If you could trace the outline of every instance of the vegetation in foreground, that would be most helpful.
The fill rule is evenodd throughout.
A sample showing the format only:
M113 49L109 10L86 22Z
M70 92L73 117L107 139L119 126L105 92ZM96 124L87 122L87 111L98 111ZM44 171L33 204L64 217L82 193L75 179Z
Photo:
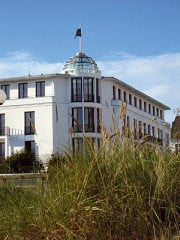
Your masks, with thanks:
M86 154L71 155L68 151L64 156L58 154L53 156L49 165L47 186L43 189L39 188L15 188L14 186L0 185L0 239L12 240L16 239L33 240L76 240L165 240L172 239L173 235L179 232L179 227L180 179L180 155L173 155L169 150L163 151L157 146L144 143L140 144L114 136L110 140L107 136L103 141L102 148L98 151L87 141Z

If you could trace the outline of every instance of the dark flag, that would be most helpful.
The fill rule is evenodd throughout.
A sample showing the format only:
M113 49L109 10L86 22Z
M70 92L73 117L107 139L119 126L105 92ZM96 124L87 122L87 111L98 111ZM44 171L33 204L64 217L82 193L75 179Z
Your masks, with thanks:
M75 39L78 35L78 37L81 37L81 28L78 28L75 35Z

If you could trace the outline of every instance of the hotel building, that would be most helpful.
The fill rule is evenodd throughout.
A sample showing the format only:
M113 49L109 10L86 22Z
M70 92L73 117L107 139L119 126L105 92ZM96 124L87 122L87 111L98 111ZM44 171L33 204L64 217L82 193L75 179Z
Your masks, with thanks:
M46 161L52 153L59 152L63 153L67 146L75 150L81 146L85 137L91 138L96 145L100 144L101 138L101 131L102 125L107 131L112 132L112 124L113 126L113 131L125 134L125 129L139 141L146 135L150 136L151 140L155 140L161 145L165 147L169 144L170 134L170 126L165 120L165 111L171 108L153 98L134 88L122 81L116 78L102 76L100 71L95 61L83 53L80 52L65 63L62 73L50 74L43 74L35 76L14 77L0 79L0 87L6 94L6 101L0 107L0 158L3 159L24 148L34 153L37 159Z

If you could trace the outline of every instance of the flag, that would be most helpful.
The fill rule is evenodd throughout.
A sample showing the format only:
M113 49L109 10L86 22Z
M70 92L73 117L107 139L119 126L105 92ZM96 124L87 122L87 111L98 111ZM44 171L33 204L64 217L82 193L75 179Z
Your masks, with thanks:
M78 37L81 37L81 28L78 28L75 35L75 39L78 35Z

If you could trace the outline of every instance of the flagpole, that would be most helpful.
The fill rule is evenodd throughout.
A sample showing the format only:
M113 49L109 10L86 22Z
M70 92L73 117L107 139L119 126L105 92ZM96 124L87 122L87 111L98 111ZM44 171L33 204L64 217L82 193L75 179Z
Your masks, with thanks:
M82 52L82 36L80 36L79 41L79 50L81 54Z

